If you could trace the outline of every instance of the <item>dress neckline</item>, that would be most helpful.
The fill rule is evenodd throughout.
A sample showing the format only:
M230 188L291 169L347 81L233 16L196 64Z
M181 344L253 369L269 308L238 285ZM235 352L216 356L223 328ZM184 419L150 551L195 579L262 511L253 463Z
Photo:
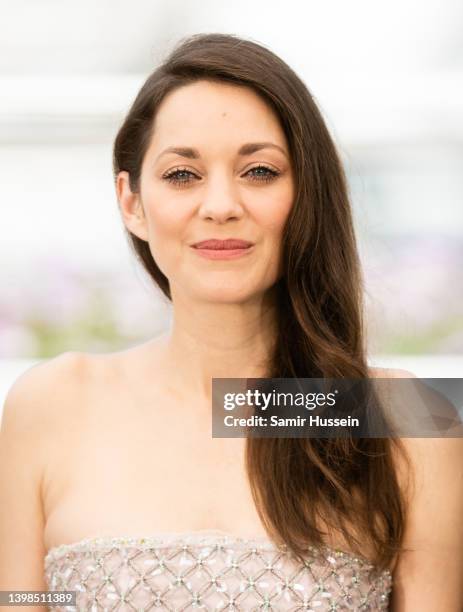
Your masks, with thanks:
M264 550L278 552L288 552L286 544L278 544L274 542L267 536L258 536L250 537L238 536L219 529L198 530L175 532L160 532L144 536L91 536L68 543L54 546L47 551L44 562L46 566L53 561L57 560L71 552L85 552L99 550L106 548L118 548L135 547L143 549L168 547L173 545L184 546L210 546L221 545L239 550L245 548ZM326 545L318 546L309 545L305 548L314 555L323 555L351 561L366 569L374 569L374 565L367 559L350 552ZM391 575L390 569L386 569L381 573Z

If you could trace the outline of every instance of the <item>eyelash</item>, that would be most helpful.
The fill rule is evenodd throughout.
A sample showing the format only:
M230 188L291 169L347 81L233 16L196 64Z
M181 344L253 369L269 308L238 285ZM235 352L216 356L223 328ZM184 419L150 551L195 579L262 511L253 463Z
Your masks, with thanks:
M178 180L178 174L183 172L195 176L193 172L185 168L178 168L165 174L162 178L166 180L170 183L180 187L188 184L190 180ZM266 183L271 181L277 178L281 173L268 167L264 165L258 165L248 170L246 173L259 169L267 170L269 174L265 176L261 175L261 179L255 176L250 179L254 181Z

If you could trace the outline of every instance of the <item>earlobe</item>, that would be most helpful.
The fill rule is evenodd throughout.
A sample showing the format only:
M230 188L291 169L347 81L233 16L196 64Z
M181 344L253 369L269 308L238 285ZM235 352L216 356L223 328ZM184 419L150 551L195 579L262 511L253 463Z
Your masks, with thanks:
M129 181L129 173L126 171L122 171L117 175L116 182L116 189L120 212L125 226L130 232L143 240L147 241L148 239L146 220L139 193L132 192Z

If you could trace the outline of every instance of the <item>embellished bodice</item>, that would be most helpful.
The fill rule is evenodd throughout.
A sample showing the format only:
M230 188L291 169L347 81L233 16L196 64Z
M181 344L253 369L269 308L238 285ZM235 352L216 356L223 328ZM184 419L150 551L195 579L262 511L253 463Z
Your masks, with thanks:
M207 611L310 611L314 612L356 610L368 611L387 610L392 581L390 570L378 572L367 560L336 549L308 547L304 563L299 562L284 545L276 544L266 538L244 539L214 529L199 532L163 533L148 537L94 537L51 548L45 558L45 577L49 590L75 590L77 594L77 608L71 606L53 607L55 611L148 611L161 610L177 612L197 609Z

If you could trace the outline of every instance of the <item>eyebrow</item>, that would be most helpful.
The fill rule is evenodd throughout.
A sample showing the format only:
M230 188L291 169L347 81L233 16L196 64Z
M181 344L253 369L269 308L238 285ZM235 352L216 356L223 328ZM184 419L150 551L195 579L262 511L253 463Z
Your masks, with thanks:
M237 155L244 156L250 155L265 148L274 148L282 152L286 157L287 155L285 150L277 144L270 142L257 142L253 143L247 143L241 146ZM200 159L200 154L198 150L190 147L179 147L173 146L165 149L156 159L156 161L162 156L171 153L190 159Z

